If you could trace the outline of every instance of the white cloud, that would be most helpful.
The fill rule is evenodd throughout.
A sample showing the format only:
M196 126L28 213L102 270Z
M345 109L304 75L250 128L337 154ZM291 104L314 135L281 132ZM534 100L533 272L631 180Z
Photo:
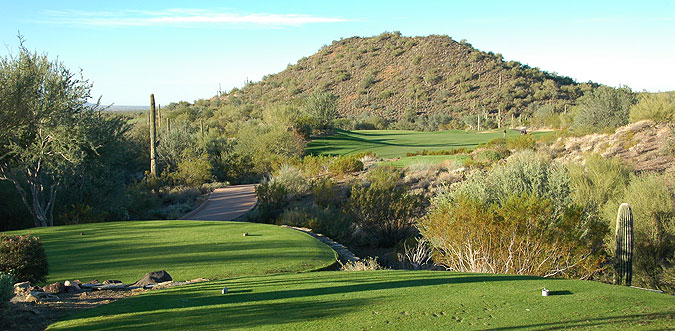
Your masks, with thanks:
M181 9L167 9L159 11L143 11L135 10L113 11L81 11L77 10L45 11L45 17L39 21L42 23L77 25L108 26L138 26L171 25L220 24L244 24L278 26L297 26L315 23L337 23L350 21L346 19L333 17L326 17L298 14L284 14L252 13L244 14L221 10Z

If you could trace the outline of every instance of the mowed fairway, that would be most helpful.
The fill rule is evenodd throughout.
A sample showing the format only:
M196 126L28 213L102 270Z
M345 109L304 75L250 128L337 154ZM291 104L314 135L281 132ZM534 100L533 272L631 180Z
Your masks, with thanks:
M319 137L314 139L308 143L306 151L311 154L344 155L356 154L361 152L372 151L379 157L386 158L405 157L407 153L425 150L449 150L453 148L465 148L470 150L492 139L504 137L502 131L479 133L451 130L431 132L406 131L402 130L360 130L350 131L338 130L334 135ZM507 130L507 137L515 137L521 133L516 130Z
M631 288L586 281L554 279L507 275L468 274L437 271L387 271L347 272L343 271L276 275L261 277L241 277L150 292L78 313L50 326L50 330L217 330L231 329L294 330L357 330L370 329L435 330L439 329L524 330L545 330L565 328L632 329L662 330L675 327L675 299L671 296ZM553 291L549 297L540 296L543 286ZM220 294L223 286L229 287L229 294Z
M48 282L78 279L85 282L94 279L103 280L114 279L129 283L135 282L147 272L165 270L176 280L187 280L201 277L211 279L249 275L260 275L284 272L298 272L319 269L333 264L336 260L335 252L324 244L304 233L290 229L271 225L241 222L199 221L144 221L140 222L119 222L37 228L13 232L9 234L22 234L29 233L40 237L48 256L49 268ZM243 236L245 232L250 236Z

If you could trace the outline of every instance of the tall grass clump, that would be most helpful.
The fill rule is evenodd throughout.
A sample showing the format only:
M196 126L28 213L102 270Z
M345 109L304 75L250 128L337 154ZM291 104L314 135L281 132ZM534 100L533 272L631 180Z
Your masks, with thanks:
M549 277L590 278L600 269L603 259L602 240L608 230L598 218L573 202L570 196L570 183L564 168L555 165L531 152L525 152L510 158L504 165L499 165L486 172L478 172L452 190L447 189L433 199L430 213L420 221L419 227L423 236L432 245L434 262L454 271L525 274Z

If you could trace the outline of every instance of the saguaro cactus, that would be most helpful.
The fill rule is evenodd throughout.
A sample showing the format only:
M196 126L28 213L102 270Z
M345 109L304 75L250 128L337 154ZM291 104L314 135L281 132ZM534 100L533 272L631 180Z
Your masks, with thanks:
M156 137L157 133L156 128L156 114L154 94L150 94L150 139L150 171L152 175L157 175L157 167L156 160L157 156L156 145L157 147L156 141L157 143Z
M634 240L633 231L633 216L630 204L624 203L619 206L616 223L616 230L615 234L616 238L616 244L614 258L615 277L614 280L615 284L620 285L625 283L626 286L630 286L632 278L633 241Z

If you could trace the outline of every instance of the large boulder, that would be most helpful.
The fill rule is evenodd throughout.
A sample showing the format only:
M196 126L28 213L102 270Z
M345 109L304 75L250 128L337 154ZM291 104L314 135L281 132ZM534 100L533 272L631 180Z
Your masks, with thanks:
M132 286L136 286L143 287L147 285L153 285L169 281L172 281L172 278L166 271L162 270L160 271L156 271L147 273L147 274Z

